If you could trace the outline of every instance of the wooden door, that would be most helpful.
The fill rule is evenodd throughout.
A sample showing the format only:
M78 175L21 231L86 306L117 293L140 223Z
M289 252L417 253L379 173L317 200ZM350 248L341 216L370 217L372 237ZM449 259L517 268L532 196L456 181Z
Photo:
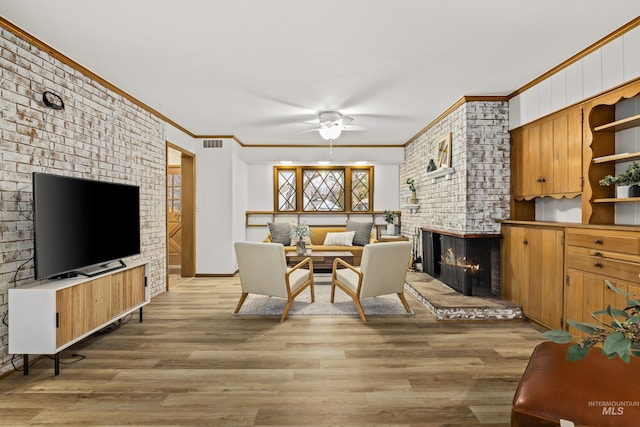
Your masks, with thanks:
M168 166L167 181L167 234L168 256L168 262L169 266L180 266L182 255L182 179L180 166Z
M586 273L576 270L568 269L568 279L565 285L565 300L564 315L565 319L580 322L594 323L590 313L603 309L604 299L604 280L602 276ZM582 332L570 326L565 322L565 329L573 335L580 336Z
M524 302L524 294L527 287L528 261L525 249L525 227L503 225L502 230L503 235L502 258L502 296L520 305Z
M563 301L564 252L564 231L555 229L544 229L540 231L541 235L540 264L541 277L540 286L540 303L538 316L537 320L542 324L554 329L562 327Z
M515 226L503 226L502 231L503 236L502 257L502 296L520 305L525 316L548 327L555 328L561 327L563 308L563 279L564 263L563 230Z
M523 141L526 151L523 161L523 191L525 196L534 196L540 194L541 189L540 186L541 173L540 168L540 125L536 125L526 128L523 134Z
M553 119L554 160L553 158L553 193L560 194L580 193L582 189L582 108L576 108L563 113Z
M511 132L511 192L514 197L521 197L525 195L523 185L525 157L524 152L525 148L523 138L524 130L520 128Z
M541 123L539 127L540 131L538 138L539 153L538 176L536 179L537 185L538 183L536 194L539 195L543 195L552 194L554 191L554 136L553 121L549 120Z

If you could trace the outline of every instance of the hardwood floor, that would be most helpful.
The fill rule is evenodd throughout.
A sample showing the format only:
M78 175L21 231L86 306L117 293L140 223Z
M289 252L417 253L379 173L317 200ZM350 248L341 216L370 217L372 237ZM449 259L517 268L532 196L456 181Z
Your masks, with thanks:
M29 376L16 373L0 380L0 425L180 425L241 426L509 426L510 401L533 348L542 340L538 329L524 321L482 322L436 322L410 295L406 296L416 316L370 318L366 325L358 317L292 316L282 324L278 318L239 317L230 315L240 295L238 279L199 278L186 281L152 300L145 310L142 324L135 315L125 326L77 344L61 354L61 374L53 376L52 361L44 357L31 366Z

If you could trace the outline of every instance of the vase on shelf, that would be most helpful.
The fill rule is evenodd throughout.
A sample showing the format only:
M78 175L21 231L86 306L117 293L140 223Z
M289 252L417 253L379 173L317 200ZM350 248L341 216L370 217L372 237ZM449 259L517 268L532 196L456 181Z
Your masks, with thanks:
M387 223L386 234L389 235L395 235L395 224L391 223Z
M296 254L299 255L305 255L306 251L306 245L305 241L301 238L296 244Z
M616 185L616 198L623 198L640 197L640 185L633 184L635 185Z

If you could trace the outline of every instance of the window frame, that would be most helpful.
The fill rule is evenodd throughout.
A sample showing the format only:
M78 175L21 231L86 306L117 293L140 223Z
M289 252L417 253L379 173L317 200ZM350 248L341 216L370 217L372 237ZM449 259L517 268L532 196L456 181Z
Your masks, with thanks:
M284 214L320 214L318 215L333 214L368 213L373 213L374 166L305 166L301 165L299 166L274 166L273 173L273 202L274 212ZM345 206L344 210L336 211L312 210L303 210L303 170L326 171L334 171L338 170L344 172L344 202ZM352 170L368 171L368 181L369 189L367 210L352 210ZM279 209L279 184L278 180L280 171L295 171L295 189L296 193L295 198L295 210L288 211Z

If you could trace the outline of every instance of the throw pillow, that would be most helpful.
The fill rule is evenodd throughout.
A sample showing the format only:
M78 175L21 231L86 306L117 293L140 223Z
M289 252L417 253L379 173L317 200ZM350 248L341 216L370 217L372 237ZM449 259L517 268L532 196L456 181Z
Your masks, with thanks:
M348 232L327 232L324 242L324 246L353 246L353 240L355 235L355 231Z
M288 246L292 243L289 234L289 223L274 223L268 222L267 224L269 228L272 243L280 243L286 246Z
M366 222L350 221L346 221L346 231L355 231L355 236L353 240L353 245L359 246L363 246L370 243L370 236L373 225L373 222Z

